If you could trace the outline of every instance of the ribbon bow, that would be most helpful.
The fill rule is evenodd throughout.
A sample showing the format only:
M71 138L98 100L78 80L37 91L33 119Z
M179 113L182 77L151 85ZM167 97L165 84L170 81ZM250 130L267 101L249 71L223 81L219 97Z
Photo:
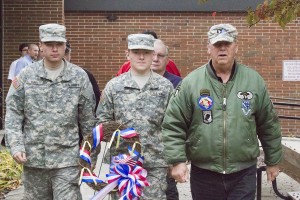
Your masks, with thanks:
M147 171L143 168L139 166L136 165L133 167L129 165L125 164L117 164L114 169L115 173L113 174L107 174L106 176L108 180L108 183L112 183L116 181L117 181L118 185L119 192L122 197L120 199L124 200L129 199L134 199L141 196L143 187L149 186L150 185L146 178L147 174Z
M112 162L110 166L110 174L106 175L109 184L98 192L91 200L101 200L112 190L118 185L119 194L122 196L119 200L134 200L138 199L138 197L142 195L142 188L150 185L146 178L147 174L146 170L140 166L137 165L131 166L135 163L142 157L140 156L137 157L136 155L130 156L125 154L121 154L112 158Z

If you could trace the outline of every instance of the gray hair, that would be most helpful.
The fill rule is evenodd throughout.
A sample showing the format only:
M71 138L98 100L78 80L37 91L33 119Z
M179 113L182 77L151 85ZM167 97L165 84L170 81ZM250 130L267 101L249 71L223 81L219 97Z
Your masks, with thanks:
M160 43L165 46L166 50L165 49L166 52L167 57L169 53L169 48L162 40L158 39L156 39L154 43L158 42L159 43Z

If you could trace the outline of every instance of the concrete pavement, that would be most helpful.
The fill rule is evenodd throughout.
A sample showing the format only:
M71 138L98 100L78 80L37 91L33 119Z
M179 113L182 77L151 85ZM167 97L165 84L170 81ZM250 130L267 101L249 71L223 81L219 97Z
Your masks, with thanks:
M279 191L287 197L287 192L296 191L300 191L300 184L285 174L281 172L277 179L277 187ZM274 192L272 188L272 183L267 183L266 179L266 174L264 171L262 174L262 200L273 200L280 199ZM179 192L179 200L190 200L192 199L190 191L190 187L189 182L185 183L180 183L177 185ZM21 200L23 195L23 187L19 187L19 188L5 195L5 200ZM84 183L81 185L81 189L83 200L88 200L94 196L95 191L90 188ZM101 172L99 176L103 180L105 179L105 175L108 171L108 165L104 163L101 167ZM94 171L96 175L98 175L101 163L103 151L99 154L98 161L96 167ZM262 164L263 157L259 157L258 164ZM107 200L110 198L105 198ZM102 145L103 147L106 145Z
M282 173L278 176L277 181L278 190L283 194L287 196L287 192L294 191L300 191L300 185L292 179L290 178L286 175ZM266 182L266 177L267 176L263 175L262 180L263 180L262 187L262 200L273 200L280 199L274 192L270 184ZM191 200L190 188L189 183L181 183L183 184L178 184L179 195L180 195L179 199L182 200ZM23 187L21 187L17 189L13 191L12 191L5 196L5 200L21 200L23 195ZM83 197L83 200L88 200L94 195L94 191L84 184L82 184L81 189ZM107 197L106 200L108 199Z

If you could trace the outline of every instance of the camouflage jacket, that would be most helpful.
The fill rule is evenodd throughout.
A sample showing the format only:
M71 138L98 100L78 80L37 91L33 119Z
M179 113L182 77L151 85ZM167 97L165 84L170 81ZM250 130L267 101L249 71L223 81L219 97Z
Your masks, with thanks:
M101 97L101 99L97 111L97 116L99 119L99 123L112 120L115 120L129 127L133 127L140 135L140 140L142 144L142 150L145 156L144 167L152 168L155 167L166 167L167 165L164 159L163 152L163 148L161 130L161 126L164 115L173 87L169 80L153 72L152 73L150 78L142 89L139 88L137 84L132 78L130 72L128 72L114 78L108 82Z
M27 157L27 161L24 165L29 167L46 168L59 168L78 165L79 151L79 147L78 143L79 139L79 128L83 135L90 133L95 124L96 120L94 111L95 103L95 99L91 84L86 73L80 67L65 61L63 70L60 74L54 81L47 79L47 73L43 66L43 61L39 61L25 68L13 82L9 90L6 100L6 114L5 123L6 141L12 155L18 152L25 152Z

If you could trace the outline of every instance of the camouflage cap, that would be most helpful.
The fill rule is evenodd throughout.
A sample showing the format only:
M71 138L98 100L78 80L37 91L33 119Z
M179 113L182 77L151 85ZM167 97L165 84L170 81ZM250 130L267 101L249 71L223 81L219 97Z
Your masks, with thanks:
M146 34L132 34L130 35L129 35L127 39L128 39L128 49L139 49L154 50L154 43L155 39L152 35Z
M39 30L40 38L41 42L66 42L66 30L65 26L57 24L47 24L39 26Z
M208 33L208 38L211 44L214 44L221 41L224 41L232 43L233 42L237 39L238 33L236 28L230 24L219 24L211 27Z

